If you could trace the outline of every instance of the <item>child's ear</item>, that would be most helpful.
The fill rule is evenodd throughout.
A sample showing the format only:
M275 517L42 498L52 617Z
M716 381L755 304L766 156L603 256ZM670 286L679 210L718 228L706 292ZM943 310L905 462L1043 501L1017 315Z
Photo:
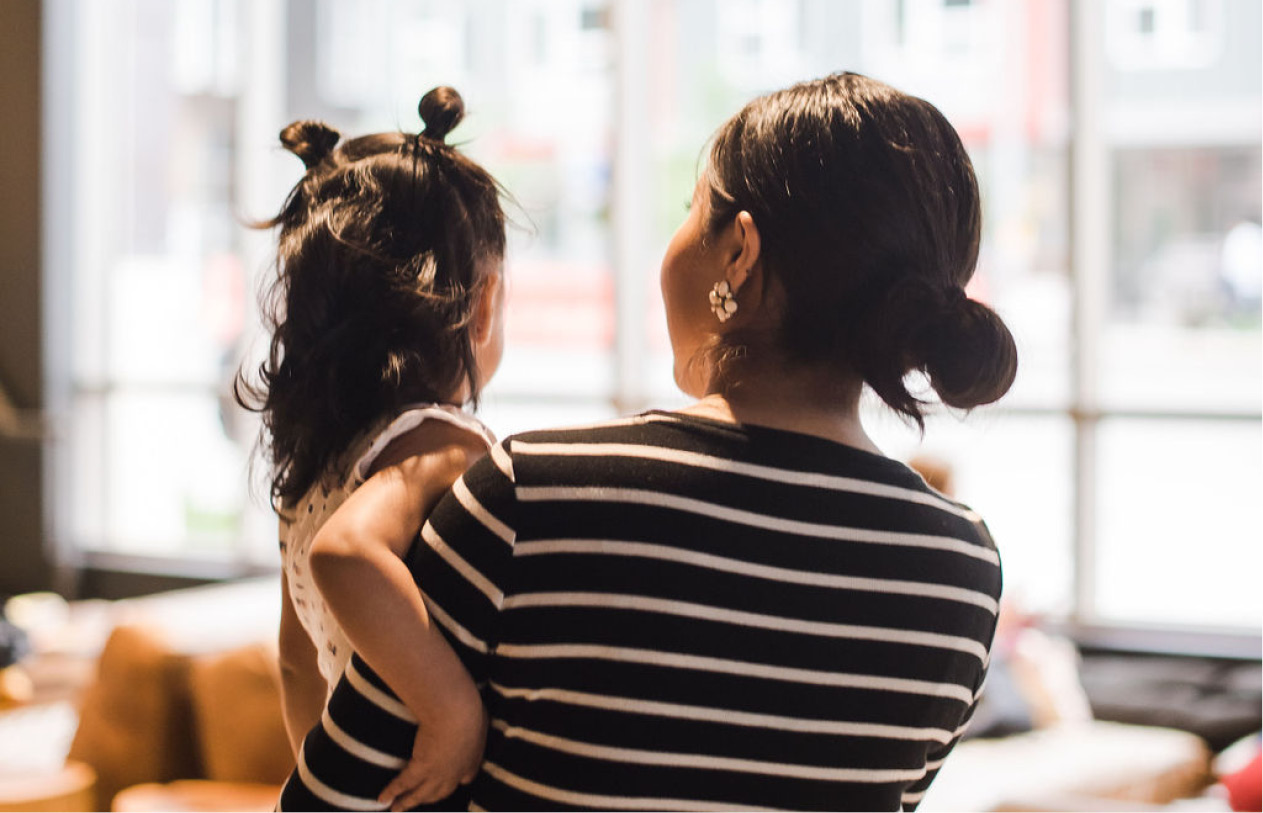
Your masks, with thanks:
M504 293L503 273L497 272L486 275L479 285L479 291L475 308L472 328L472 336L475 345L483 345L492 340L496 310Z

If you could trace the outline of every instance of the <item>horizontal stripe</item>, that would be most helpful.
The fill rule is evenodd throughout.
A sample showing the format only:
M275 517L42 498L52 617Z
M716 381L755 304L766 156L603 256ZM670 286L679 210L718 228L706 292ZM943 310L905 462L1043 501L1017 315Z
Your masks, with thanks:
M423 527L421 535L424 541L450 566L455 570L469 583L485 595L496 608L500 607L504 597L502 592L488 579L479 572L447 544L428 521Z
M661 423L678 424L683 422L678 418L669 414L643 413L626 417L606 419L598 421L571 425L561 429L553 430L541 430L531 434L549 434L556 432L571 434L588 431L648 425L654 423ZM513 437L514 449L521 440Z
M968 638L921 631L831 623L753 613L713 606L651 597L611 593L552 592L514 595L504 601L504 609L535 607L575 607L606 608L657 613L736 625L826 637L876 641L955 650L973 655L981 661L987 654L984 645Z
M982 519L974 511L962 508L934 494L866 480L755 464L668 447L620 443L579 442L565 443L535 443L518 441L514 443L514 453L531 456L563 456L624 457L659 461L744 476L775 482L899 500L925 505L973 522Z
M917 793L904 793L900 801L904 804L915 804L921 802L925 795L925 790Z
M812 670L677 653L589 644L522 645L502 643L496 650L498 656L523 659L577 659L588 658L712 672L822 686L838 686L949 698L968 704L972 701L972 691L967 687L952 683L941 683L908 679Z
M418 721L402 702L392 697L368 681L356 668L353 661L349 661L345 673L348 683L362 696L374 705L392 715L414 725Z
M952 739L953 733L942 729L791 717L748 712L731 709L679 704L556 689L507 688L494 683L489 685L498 694L507 699L523 699L529 701L545 701L628 713L806 733L914 741L933 741L945 744Z
M307 790L327 803L339 809L363 811L378 811L387 810L390 805L373 799L349 795L336 790L323 783L312 774L306 762L305 754L301 747L296 766L300 779Z
M738 773L806 779L821 781L859 783L885 783L917 780L925 774L923 769L871 769L837 768L665 751L651 751L602 745L578 741L510 725L501 720L492 720L492 726L503 733L505 737L524 741L551 750L599 760L642 765L729 771Z
M369 746L357 740L337 725L330 715L327 705L321 717L322 726L330 739L348 753L364 761L387 769L400 770L407 765L407 760L396 757Z
M580 554L612 555L672 561L702 568L785 583L941 599L978 606L995 615L998 611L998 601L982 592L946 585L921 582L848 576L770 566L659 544L610 540L543 540L518 543L515 547L515 555Z
M488 511L473 495L469 490L463 479L457 479L452 488L452 493L460 503L470 514L489 530L508 544L512 545L516 535L514 531Z
M697 811L705 813L728 811L765 811L777 809L689 799L618 796L586 793L557 788L516 775L491 762L484 762L482 769L485 773L507 786L536 797L583 808L599 810L664 810Z
M455 620L439 605L423 591L421 591L422 597L431 616L452 635L463 644L481 654L487 654L489 650L488 645Z
M605 502L646 505L682 511L782 533L879 545L918 547L960 553L999 566L999 558L994 550L946 536L865 529L787 519L753 512L677 495L639 489L598 487L518 487L518 499L529 502L568 501Z
M589 809L733 810L733 803L786 805L838 796L912 808L943 761L926 763L926 754L943 757L957 741L988 658L986 633L998 612L998 557L975 513L933 492L896 463L881 469L805 442L735 444L742 427L708 429L667 413L597 423L587 431L554 430L513 437L491 450L488 461L453 489L460 511L431 530L437 556L416 559L447 606L433 608L434 619L465 656L489 652L496 662L468 661L494 696L496 736L505 747L485 766L469 808L572 806ZM339 717L362 743L402 756L398 743L385 746ZM578 525L592 517L611 529L598 538ZM680 487L680 476L719 488L696 492ZM473 585L501 614L491 613L463 583ZM568 680L573 668L606 681ZM653 629L679 630L669 643ZM564 557L515 562L516 555ZM740 545L709 543L732 535ZM489 668L502 682L487 684Z
M513 483L515 478L511 456L506 452L502 444L497 444L490 450L490 456L493 462L500 471Z

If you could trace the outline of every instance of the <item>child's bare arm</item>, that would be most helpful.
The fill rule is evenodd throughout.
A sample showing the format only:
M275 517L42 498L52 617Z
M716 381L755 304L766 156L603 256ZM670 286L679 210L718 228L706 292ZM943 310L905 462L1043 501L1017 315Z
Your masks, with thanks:
M433 801L451 792L457 783L471 777L481 759L485 715L475 685L432 621L403 558L437 500L486 449L465 431L433 421L396 440L383 453L371 475L324 524L311 545L310 566L315 583L355 649L394 690L418 719L421 737L439 731L447 741L443 757L412 767L409 780L418 779L419 767L426 773L421 801Z
M315 647L297 618L290 595L286 577L282 573L282 609L279 633L279 662L282 680L282 707L285 726L295 758L304 737L320 718L327 694L327 684L319 672Z

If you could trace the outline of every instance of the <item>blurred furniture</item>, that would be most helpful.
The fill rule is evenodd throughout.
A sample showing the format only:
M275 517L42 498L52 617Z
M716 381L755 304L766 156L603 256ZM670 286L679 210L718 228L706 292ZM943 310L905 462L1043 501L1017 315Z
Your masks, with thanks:
M1171 728L1197 734L1216 752L1263 727L1263 682L1258 661L1236 660L1086 652L1078 669L1095 718L1133 724Z
M66 755L78 721L76 708L69 702L62 701L45 704L29 704L0 711L0 811L19 810L71 810L86 811L94 809L95 772L82 762L66 762Z
M1212 752L1203 736L1169 727L1129 724L1100 719L1081 678L1084 662L1069 640L1043 632L1035 623L1005 617L1004 609L989 672L987 688L966 739L952 752L925 796L921 811L1077 810L1156 810L1200 794L1215 780L1211 768ZM1253 716L1242 725L1259 725Z
M280 790L276 785L195 780L180 780L166 784L150 783L132 786L118 793L114 798L112 809L116 813L151 813L183 811L216 811L235 813L246 811L272 811L275 807Z
M996 739L977 739L960 744L945 763L920 809L927 811L1056 810L1070 798L1082 800L1085 805L1067 809L1150 809L1179 799L1198 795L1211 781L1209 750L1199 736L1169 729L1096 721L1067 724Z
M91 803L67 802L54 809L106 810L123 803L129 809L200 810L271 809L293 762L281 715L280 680L275 649L280 600L278 580L270 578L202 587L117 602L86 602L59 625L53 623L33 634L36 656L28 668L36 685L34 704L0 716L0 757L7 742L22 748L22 733L13 727L24 715L41 719L26 725L30 731L58 741L42 748L91 771ZM81 665L86 655L96 666L86 674ZM48 709L70 710L55 719L48 717ZM7 798L0 774L0 802ZM145 787L124 797L125 790L139 785Z
M0 775L0 811L94 811L94 794L95 772L87 765L73 760L67 762L58 769L26 775Z
M113 602L87 601L29 611L35 657L20 664L35 684L32 703L0 714L0 810L270 810L292 761L281 717L275 643L280 607L279 583L272 577ZM1195 797L1212 779L1206 735L1220 739L1242 728L1258 729L1258 682L1245 679L1250 669L1180 659L1172 672L1153 659L1131 664L1082 662L1072 644L1029 628L999 638L986 694L967 741L959 744L926 795L920 810L1145 810L1168 809L1225 810L1226 801ZM1126 710L1129 723L1162 720L1168 726L1132 725L1098 718ZM1141 696L1149 698L1150 718L1140 717ZM1199 707L1208 725L1190 722ZM1230 705L1250 713L1222 711Z

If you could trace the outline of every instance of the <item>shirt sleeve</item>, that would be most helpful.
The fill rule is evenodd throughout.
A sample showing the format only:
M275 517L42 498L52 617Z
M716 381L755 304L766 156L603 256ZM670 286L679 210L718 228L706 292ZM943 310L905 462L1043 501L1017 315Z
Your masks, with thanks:
M985 686L990 664L990 654L977 678L971 703L964 711L960 723L947 743L930 748L927 754L926 771L924 775L905 790L902 797L902 810L906 812L916 810L948 757L969 727L978 708ZM973 523L984 545L995 551L995 543L986 524L979 518ZM995 576L996 581L993 587L994 595L998 603L1002 588L1001 573L997 567ZM994 641L997 617L992 622L991 634L984 642L989 653Z
M487 679L487 661L499 638L499 619L515 543L516 500L512 461L503 444L498 445L464 474L434 508L408 558L408 565L430 612L479 686Z
M978 707L981 694L981 688L975 694L972 702L963 715L962 722L954 732L951 740L945 744L932 747L927 754L926 771L923 777L908 787L904 792L902 798L902 811L915 811L949 755L959 742L969 726Z

